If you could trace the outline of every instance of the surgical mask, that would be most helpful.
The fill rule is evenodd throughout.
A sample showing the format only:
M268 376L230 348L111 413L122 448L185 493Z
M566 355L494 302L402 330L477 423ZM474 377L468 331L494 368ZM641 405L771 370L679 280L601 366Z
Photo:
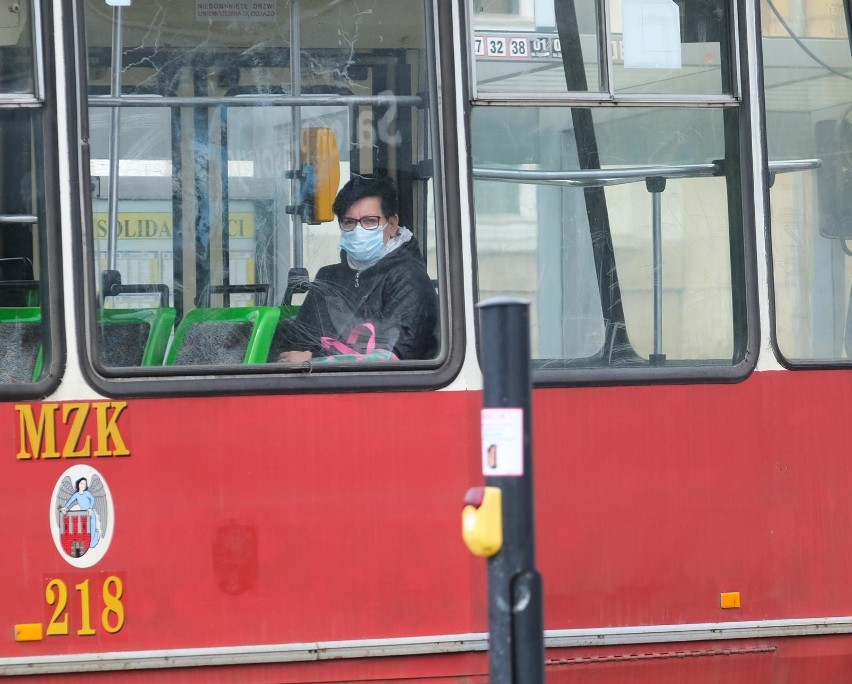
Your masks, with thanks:
M360 262L375 263L384 255L385 247L383 225L371 230L367 230L358 225L351 231L342 231L340 235L340 247L352 257Z

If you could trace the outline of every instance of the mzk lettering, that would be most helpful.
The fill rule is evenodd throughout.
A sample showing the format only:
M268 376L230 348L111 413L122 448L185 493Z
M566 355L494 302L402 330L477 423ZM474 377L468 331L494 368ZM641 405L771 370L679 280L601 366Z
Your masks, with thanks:
M19 448L15 458L20 460L130 456L130 452L119 427L119 420L127 407L127 402L82 402L23 404L15 406L19 421Z

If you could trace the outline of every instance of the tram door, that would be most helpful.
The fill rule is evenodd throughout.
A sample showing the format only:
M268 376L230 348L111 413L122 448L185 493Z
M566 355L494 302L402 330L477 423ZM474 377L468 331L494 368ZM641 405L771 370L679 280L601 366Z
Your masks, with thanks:
M422 38L424 3L371 2L367 11L354 12L350 4L309 0L252 2L231 10L221 3L191 2L113 4L113 0L86 0L86 24L92 189L91 209L99 323L139 310L172 309L177 323L194 308L298 305L301 291L320 266L339 260L338 231L329 207L335 192L353 173L390 175L400 188L401 224L411 226L424 246L434 247L427 208L431 182L423 161L428 158L428 111L418 94L425 85L427 65ZM100 357L105 366L155 365L161 361L117 357L104 337Z

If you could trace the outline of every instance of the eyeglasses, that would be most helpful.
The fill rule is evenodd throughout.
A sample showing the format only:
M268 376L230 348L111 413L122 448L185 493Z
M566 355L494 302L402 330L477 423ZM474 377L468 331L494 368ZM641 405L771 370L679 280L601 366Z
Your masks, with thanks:
M353 231L358 224L365 230L376 230L380 225L381 216L363 216L358 219L345 217L339 219L339 225L340 229L347 232Z

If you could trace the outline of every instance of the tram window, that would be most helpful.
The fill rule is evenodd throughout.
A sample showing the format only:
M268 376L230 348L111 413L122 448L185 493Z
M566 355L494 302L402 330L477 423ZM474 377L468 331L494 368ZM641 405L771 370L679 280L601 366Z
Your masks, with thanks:
M736 150L725 150L723 110L704 108L594 108L588 121L577 114L590 111L558 107L492 108L475 108L472 121L479 297L514 296L531 301L532 356L536 366L546 368L729 365L739 361L735 340L738 333L733 311L734 285L743 275L731 271L731 237L740 234L739 218L730 226L729 208L741 205L738 192L720 172L714 161L727 158L736 166ZM577 154L579 139L594 130L601 170L581 171ZM648 167L666 167L675 178L648 178ZM568 182L553 182L556 175Z
M33 43L33 22L29 21L28 3L8 3L3 5L3 12L0 18L0 94L25 93L34 93L35 81Z
M573 2L537 2L529 8L529 21L522 22L506 17L505 2L476 2L473 13L473 49L476 92L478 96L510 99L520 96L560 95L569 92L585 92L627 96L658 94L685 96L732 95L730 47L726 37L732 33L728 21L728 3L721 0L612 0L608 5L610 43L606 44L607 28L602 15L602 4L596 0L577 0Z
M56 358L57 345L51 334L56 306L49 296L49 286L54 237L47 230L47 215L55 210L45 196L46 162L54 158L45 144L42 91L44 85L37 82L38 62L42 57L32 50L40 25L34 18L36 9L28 3L10 5L0 18L0 393L24 396L38 390L35 385L47 377Z
M797 5L795 12L781 2L761 2L764 80L766 87L767 143L773 182L770 191L772 274L774 302L774 338L779 352L789 365L849 363L852 358L852 241L852 186L850 172L852 157L852 119L849 104L852 99L852 63L848 25L844 11L828 12L808 3Z
M102 0L86 0L86 11L94 248L91 257L99 277L91 283L90 299L101 321L109 310L142 311L166 308L174 312L172 340L196 340L199 331L183 331L192 310L245 309L278 309L280 331L259 336L270 350L260 365L257 344L245 358L269 373L303 372L278 362L275 345L283 338L320 267L340 261L340 230L334 216L317 217L312 206L316 182L328 179L304 154L308 131L331 131L320 139L337 141L334 191L355 175L389 176L400 190L399 224L410 229L425 259L429 276L441 288L442 236L432 174L435 152L432 147L434 81L427 53L429 23L424 0L368 0L357 5L326 0L237 4L206 2L109 6ZM161 363L117 362L120 358L139 359L140 355L120 355L107 348L115 325L102 325L103 334L91 336L96 367L108 377L210 373L172 361L183 357L170 348ZM223 373L243 373L234 355L205 365L219 364ZM403 361L369 366L377 372L413 367ZM436 328L431 365L439 357L441 332ZM319 373L335 373L342 364L317 364ZM119 23L120 46L113 42L113 24ZM130 333L113 336L121 345Z
M747 264L743 257L747 244L743 199L747 181L738 138L746 112L738 106L734 30L727 3L716 0L614 0L534 3L532 30L492 17L471 16L474 38L485 37L510 48L504 53L477 42L472 53L475 89L471 119L471 139L479 301L496 296L520 297L531 302L531 354L537 383L627 381L666 377L655 369L676 369L671 378L742 377L749 369L747 350L754 341L754 303L746 298Z

